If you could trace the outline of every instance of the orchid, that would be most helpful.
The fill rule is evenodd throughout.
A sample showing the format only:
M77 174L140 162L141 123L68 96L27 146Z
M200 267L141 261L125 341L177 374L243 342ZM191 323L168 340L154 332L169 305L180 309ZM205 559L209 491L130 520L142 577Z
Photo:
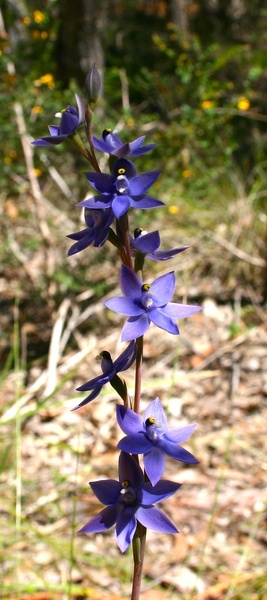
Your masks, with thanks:
M118 443L118 448L123 451L138 454L144 454L144 468L153 486L157 483L163 474L165 466L165 455L169 456L179 461L189 463L198 463L197 459L188 451L179 445L188 439L196 427L196 423L178 428L168 428L168 424L166 416L160 400L157 398L149 404L145 411L143 419L132 410L121 405L117 405L117 421L122 430L127 435Z
M110 355L107 351L100 352L102 375L96 377L76 389L79 391L88 391L92 390L90 394L73 409L74 410L78 409L92 401L92 400L98 396L102 388L106 383L110 382L115 389L120 388L121 380L117 377L117 373L128 369L133 363L136 357L136 346L135 342L131 342L121 355L113 362Z
M144 476L140 467L134 458L125 452L121 452L119 459L119 481L111 479L98 481L90 483L92 490L101 503L107 505L104 509L90 520L85 526L80 529L80 533L92 533L103 532L115 525L116 539L121 552L125 552L131 544L136 531L138 522L145 527L157 531L167 533L178 533L177 529L163 511L153 505L170 497L180 488L181 484L169 481L162 481L153 487L150 482L144 482Z
M127 156L134 157L138 156L143 155L148 152L156 146L153 144L142 146L146 136L142 136L131 142L123 143L120 139L112 130L107 129L102 132L102 138L97 138L93 135L92 138L94 147L98 150L121 158Z
M72 245L68 252L69 256L81 251L92 244L95 247L100 247L104 244L108 237L110 232L110 226L114 220L114 216L111 209L103 209L93 210L86 208L84 216L87 228L75 233L68 235L69 239L76 240L76 243Z
M86 176L91 185L100 193L99 195L85 200L79 203L78 206L83 206L91 209L106 208L111 207L116 218L120 218L130 207L144 209L153 208L164 203L146 194L146 190L156 181L160 173L158 170L136 175L136 170L134 164L126 159L121 158L116 160L113 166L111 175L107 174L91 172L87 172Z
M112 298L105 302L105 306L118 313L126 315L130 317L122 328L121 341L128 341L141 337L147 330L151 322L160 328L165 330L172 334L176 335L180 334L177 324L172 320L187 317L201 310L201 306L187 305L169 302L174 293L175 285L175 277L173 271L156 279L150 284L144 284L135 272L127 266L122 265L121 272L121 289L125 296Z
M158 231L156 231L149 233L140 229L136 229L134 232L134 237L130 236L130 246L133 254L141 253L144 257L146 256L151 259L157 261L163 261L168 260L172 258L177 254L182 252L188 248L188 246L183 246L174 248L169 250L165 250L159 251L158 249L160 245L160 236Z
M44 136L33 141L32 144L36 146L44 146L57 145L61 143L71 136L73 136L77 129L85 120L85 111L83 103L80 97L76 94L75 94L77 106L78 110L74 107L70 105L66 106L68 107L60 113L60 117L61 121L59 126L52 125L48 127L50 135Z

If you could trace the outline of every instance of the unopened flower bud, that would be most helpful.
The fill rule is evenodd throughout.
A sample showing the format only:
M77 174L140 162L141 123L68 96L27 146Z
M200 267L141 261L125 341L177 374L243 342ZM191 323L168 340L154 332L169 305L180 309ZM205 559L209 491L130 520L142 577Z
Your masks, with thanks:
M102 85L101 77L99 72L95 64L94 64L92 68L89 72L86 78L85 83L85 87L88 97L89 104L95 104L100 94Z

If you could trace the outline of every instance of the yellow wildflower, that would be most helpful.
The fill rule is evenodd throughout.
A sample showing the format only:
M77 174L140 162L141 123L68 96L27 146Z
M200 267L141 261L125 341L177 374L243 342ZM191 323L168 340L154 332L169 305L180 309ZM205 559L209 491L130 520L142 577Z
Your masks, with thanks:
M207 100L203 101L200 105L200 107L204 110L211 108L214 106L214 102L210 100Z
M242 97L239 97L237 104L238 109L242 111L246 111L249 110L250 106L250 103L249 99L244 96L240 96Z
M40 23L44 21L45 19L45 15L42 11L38 10L34 10L33 15L34 20L36 23Z
M36 105L32 107L32 113L37 115L41 113L42 111L43 113L43 107L39 106L40 105Z
M33 169L33 173L36 177L40 177L42 174L42 170L39 168L35 168Z
M170 205L168 208L168 212L173 215L178 214L180 212L180 208L178 206L174 205Z
M189 169L184 169L182 172L183 179L184 178L188 178L192 175L192 171Z
M35 80L34 84L36 87L40 87L42 85L47 85L49 89L53 89L55 86L54 77L51 73L47 73L39 78L40 79Z

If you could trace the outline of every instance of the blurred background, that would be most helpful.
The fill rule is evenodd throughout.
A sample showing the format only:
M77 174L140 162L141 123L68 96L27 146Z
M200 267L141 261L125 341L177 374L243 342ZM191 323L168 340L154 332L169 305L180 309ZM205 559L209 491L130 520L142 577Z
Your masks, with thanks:
M94 62L104 78L103 92L94 113L93 134L100 138L103 128L114 128L124 142L145 134L146 142L158 145L150 154L135 160L138 171L163 169L152 193L166 204L165 209L130 213L131 228L160 229L163 248L187 244L190 248L163 269L177 272L177 300L204 304L202 313L183 324L181 340L168 339L159 332L149 332L145 348L144 404L159 394L172 419L179 417L183 423L198 420L198 437L188 449L200 454L201 467L169 471L185 484L188 503L173 504L168 513L179 524L181 542L166 540L165 557L158 554L163 541L152 535L143 600L176 598L179 592L186 598L266 599L266 520L263 490L266 483L266 445L264 427L267 387L266 371L267 231L266 201L267 193L267 7L260 0L41 0L2 0L0 10L0 100L0 133L2 157L0 175L0 365L0 481L2 488L0 544L0 597L45 600L57 598L124 598L129 594L130 557L119 557L112 534L95 539L77 539L76 531L98 507L93 501L86 481L105 475L116 477L116 441L119 435L114 424L114 396L110 388L81 414L70 412L77 401L76 387L100 373L94 356L106 348L115 358L122 351L119 342L121 319L102 310L102 299L118 288L119 262L114 248L90 249L67 259L70 242L65 236L83 228L83 215L75 205L91 192L83 172L90 168L69 143L51 148L32 148L30 141L48 133L47 125L58 124L54 115L75 101L75 91L86 100L84 80ZM162 273L162 263L147 266L147 278ZM101 156L101 170L108 172L107 159ZM125 376L132 387L133 373Z

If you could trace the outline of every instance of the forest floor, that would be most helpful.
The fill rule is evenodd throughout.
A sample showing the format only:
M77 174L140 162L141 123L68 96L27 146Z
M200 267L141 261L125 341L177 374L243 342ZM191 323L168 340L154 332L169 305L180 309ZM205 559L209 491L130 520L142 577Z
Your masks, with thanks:
M111 277L112 291L108 290L107 295L113 295L117 277L116 264L110 273L108 261L93 263L90 268L91 289L61 294L55 301L32 292L41 262L36 251L31 262L2 266L0 325L3 333L0 348L3 367L0 390L1 503L0 558L0 599L5 600L43 600L74 599L117 600L130 597L131 553L122 556L117 547L113 531L96 535L82 535L76 533L101 507L89 489L88 482L107 477L117 478L117 443L121 435L115 421L114 405L117 400L114 390L108 385L91 404L75 412L71 410L83 396L75 388L100 373L96 355L105 349L114 357L121 353L120 334L123 317L107 314L101 303L96 305L92 288ZM197 422L197 429L185 446L200 460L198 465L185 465L168 459L166 477L183 484L181 489L161 506L180 530L178 535L163 535L149 530L141 600L170 600L180 597L186 600L267 600L267 535L266 522L267 476L267 373L266 316L260 303L229 276L230 288L216 269L216 261L229 259L228 250L213 246L206 249L204 258L193 248L163 267L166 271L178 269L179 301L202 304L204 310L180 323L181 335L177 338L151 326L145 338L142 407L158 396L165 407L171 425ZM133 393L134 367L124 373L129 391ZM223 271L231 273L232 264L230 259ZM70 260L71 269L76 269L79 259ZM214 269L198 265L212 263ZM187 274L182 276L181 263Z

